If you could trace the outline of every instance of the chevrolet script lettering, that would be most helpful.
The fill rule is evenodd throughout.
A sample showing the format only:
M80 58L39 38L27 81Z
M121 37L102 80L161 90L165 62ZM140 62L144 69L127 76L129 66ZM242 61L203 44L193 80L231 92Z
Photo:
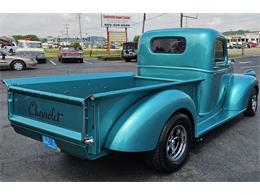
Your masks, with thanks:
M56 111L54 107L48 111L39 110L38 105L35 101L32 101L29 105L29 115L39 117L50 121L54 121L59 122L61 118L63 115L63 114L57 111Z

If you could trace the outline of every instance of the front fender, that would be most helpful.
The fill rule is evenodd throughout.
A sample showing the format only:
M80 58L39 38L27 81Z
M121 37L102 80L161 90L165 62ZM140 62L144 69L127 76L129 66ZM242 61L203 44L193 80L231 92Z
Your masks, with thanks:
M171 116L175 112L180 109L185 109L189 111L193 117L194 122L196 118L196 109L193 101L188 95L181 91L177 90L166 90L168 91L163 91L144 98L129 108L127 112L124 113L113 127L110 132L107 138L105 143L105 147L111 150L117 151L128 152L141 152L153 150L155 149L160 135L163 128L167 121Z
M227 96L226 101L225 99L224 109L228 110L237 111L242 111L246 109L251 92L253 88L253 87L258 86L258 82L255 77L250 75L244 74L234 74L232 78L231 83Z

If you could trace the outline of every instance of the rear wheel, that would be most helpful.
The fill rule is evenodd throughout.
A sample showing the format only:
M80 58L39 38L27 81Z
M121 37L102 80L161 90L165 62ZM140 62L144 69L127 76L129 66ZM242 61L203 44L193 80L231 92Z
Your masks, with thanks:
M256 89L257 88L254 88L251 93L248 103L246 111L244 113L245 116L254 116L257 110L258 106L258 93Z
M79 60L81 64L82 63L84 62L83 58Z
M26 67L25 63L24 62L19 60L20 61L17 60L11 63L11 67L13 70L20 71L25 69Z
M61 62L64 63L65 61L65 59L61 58Z
M150 167L160 172L166 173L170 173L175 171L179 169L184 163L188 156L190 149L192 141L192 125L189 118L185 114L177 113L167 122L161 134L157 147L154 151L145 153L146 161Z

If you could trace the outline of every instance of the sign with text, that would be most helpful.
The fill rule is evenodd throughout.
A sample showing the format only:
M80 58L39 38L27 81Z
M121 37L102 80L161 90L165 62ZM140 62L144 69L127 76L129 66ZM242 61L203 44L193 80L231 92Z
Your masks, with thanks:
M102 27L117 28L127 28L131 27L130 21L131 23L131 18L130 16L116 15L102 15Z

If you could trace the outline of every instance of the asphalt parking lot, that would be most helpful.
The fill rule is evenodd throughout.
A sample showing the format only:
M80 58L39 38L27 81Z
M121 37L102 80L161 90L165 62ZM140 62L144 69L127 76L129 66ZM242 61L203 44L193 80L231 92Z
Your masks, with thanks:
M15 133L11 127L7 117L6 92L6 88L1 82L0 87L0 124L1 128L0 135L0 181L260 181L260 143L259 110L254 118L246 118L242 115L222 126L207 134L203 137L203 141L194 144L189 158L186 164L178 172L171 174L159 174L148 168L142 158L142 154L120 154L108 156L95 161L80 160L62 153L55 152L46 148L38 142ZM126 71L136 72L135 62L127 63L119 61L115 62L107 62L95 60L86 60L83 64L77 63L69 63L61 64L57 60L49 61L45 64L39 64L37 68L19 72L8 70L0 70L0 79L37 76L74 74L81 73ZM252 56L238 59L234 66L235 72L241 73L248 68L252 68L256 72L259 79L260 60L260 56Z

